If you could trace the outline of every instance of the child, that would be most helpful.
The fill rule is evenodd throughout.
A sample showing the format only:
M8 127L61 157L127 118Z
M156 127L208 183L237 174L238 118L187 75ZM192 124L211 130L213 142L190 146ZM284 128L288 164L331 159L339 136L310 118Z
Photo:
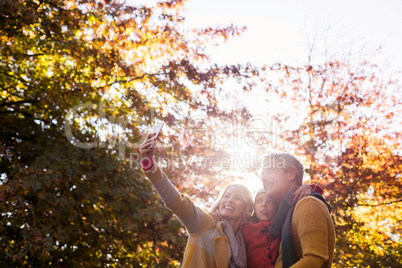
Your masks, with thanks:
M274 268L278 255L280 243L280 239L275 240L268 235L268 229L278 209L279 205L274 200L269 198L265 193L264 189L260 189L256 194L254 202L254 212L250 221L242 225L241 230L244 240L247 252L247 256L248 268L264 267L265 268ZM323 190L318 186L305 184L298 189L301 189L295 192L295 198L299 200L308 195L312 190L322 194Z

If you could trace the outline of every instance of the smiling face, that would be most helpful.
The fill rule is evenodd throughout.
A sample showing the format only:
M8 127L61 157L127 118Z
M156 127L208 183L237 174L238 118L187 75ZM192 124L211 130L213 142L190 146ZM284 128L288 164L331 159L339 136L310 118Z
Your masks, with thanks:
M286 172L284 169L276 168L274 169L263 169L262 176L263 187L264 187L267 196L273 199L279 203L290 190L297 185L294 180L296 174L294 168Z
M274 217L278 209L278 205L276 201L271 198L269 198L264 192L259 194L258 194L255 200L254 209L255 216L256 216L258 220L263 221L271 221Z
M219 212L222 217L228 220L235 220L244 218L246 214L247 206L245 201L244 201L239 189L235 186L232 186L227 189L222 198L219 205Z

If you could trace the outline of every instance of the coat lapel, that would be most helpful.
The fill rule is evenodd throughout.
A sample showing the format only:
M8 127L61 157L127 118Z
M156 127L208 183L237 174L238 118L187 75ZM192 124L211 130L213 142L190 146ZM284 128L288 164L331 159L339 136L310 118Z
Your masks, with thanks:
M231 255L229 240L228 239L224 234L221 224L217 223L217 227L220 232L222 236L214 238L214 248L215 260L217 267L218 268L225 268L229 266L229 263Z

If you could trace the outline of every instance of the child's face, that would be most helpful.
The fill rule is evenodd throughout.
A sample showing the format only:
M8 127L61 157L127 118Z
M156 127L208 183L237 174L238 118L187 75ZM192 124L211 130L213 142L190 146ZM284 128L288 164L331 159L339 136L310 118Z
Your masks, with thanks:
M277 211L278 207L278 206L274 200L267 197L265 193L260 193L256 198L255 204L254 205L254 209L256 217L261 221L269 221L273 219Z

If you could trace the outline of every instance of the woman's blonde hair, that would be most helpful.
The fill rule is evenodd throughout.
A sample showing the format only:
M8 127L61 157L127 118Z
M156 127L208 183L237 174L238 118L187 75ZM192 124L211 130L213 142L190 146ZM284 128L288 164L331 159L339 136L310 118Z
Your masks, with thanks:
M211 212L215 212L219 214L219 206L223 197L228 189L231 187L237 187L241 195L243 200L246 204L245 220L249 220L253 211L254 207L252 195L248 188L243 185L239 184L229 184L224 187L220 193L217 200L215 202L211 207Z

